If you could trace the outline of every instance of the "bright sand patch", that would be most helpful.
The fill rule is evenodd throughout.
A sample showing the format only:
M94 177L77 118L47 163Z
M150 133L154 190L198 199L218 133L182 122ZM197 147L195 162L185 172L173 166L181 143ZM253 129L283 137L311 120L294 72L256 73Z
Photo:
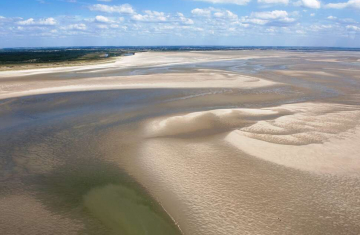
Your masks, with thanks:
M209 62L217 62L233 60L244 60L265 57L277 57L273 55L252 55L237 53L203 52L169 52L165 53L157 52L145 53L138 53L134 56L122 57L118 58L115 62L104 64L57 68L34 69L30 70L14 71L6 71L0 72L0 99L51 93L85 91L128 89L159 88L216 88L220 87L227 88L252 88L268 86L279 84L267 80L251 76L241 75L236 73L212 69L200 69L191 73L180 73L176 72L163 74L133 75L127 76L96 76L96 73L111 72L119 73L126 70L134 70L148 68L155 69L159 67ZM71 78L58 78L52 74L63 73L71 72ZM36 80L35 75L46 76L49 74L49 78ZM89 77L77 79L77 74L89 74ZM31 79L27 79L27 76L31 76Z
M312 144L299 146L276 144L249 137L241 131L233 131L224 139L236 147L248 154L277 164L302 170L309 171L315 173L342 174L358 176L360 169L360 159L359 155L360 149L359 145L360 139L360 130L358 129L353 133L346 133L337 137L332 138L321 144Z
M176 65L209 62L233 60L242 60L267 57L278 57L276 56L260 56L236 54L237 53L228 54L224 54L213 52L212 53L206 52L145 52L141 53L138 53L132 56L118 57L115 61L104 64L92 65L86 65L69 67L47 68L34 69L14 71L0 71L0 78L7 77L15 77L63 72L73 72L91 70L118 69L135 68L140 66L145 67L151 67Z
M252 119L259 117L265 118L268 117L272 117L280 115L281 111L275 110L266 110L244 109L225 109L221 110L214 110L202 112L197 112L184 115L180 116L170 117L166 119L162 120L162 119L154 121L148 126L147 131L147 135L153 137L168 136L186 134L204 131L204 130L208 130L220 128L232 128L245 126L249 124L253 124L255 122Z
M278 70L277 72L288 76L301 77L308 77L312 75L334 77L336 77L336 75L327 72L321 71L306 71L288 70Z
M332 104L312 103L282 105L278 107L261 109L233 109L215 110L193 113L156 120L150 123L146 130L149 137L173 136L198 133L208 130L219 130L224 132L233 129L224 139L242 151L250 155L285 166L318 173L326 173L358 175L360 168L360 158L358 154L360 150L360 129L356 127L360 116L360 111L351 106Z
M360 130L359 126L360 110L355 109L351 106L331 104L313 103L302 103L304 104L283 105L281 107L295 113L292 115L285 116L269 121L263 121L251 126L231 132L225 139L227 141L241 150L253 156L282 165L312 172L321 173L358 175L360 168L360 159L359 155L360 149Z
M0 85L0 99L43 94L65 92L85 91L106 90L129 89L162 88L216 88L220 87L225 88L241 88L246 89L260 87L272 86L278 84L264 79L232 73L222 72L215 70L203 70L202 72L189 74L185 73L174 73L164 74L144 75L122 76L100 77L84 79L54 80L35 82L25 82L21 81L17 82L5 82Z

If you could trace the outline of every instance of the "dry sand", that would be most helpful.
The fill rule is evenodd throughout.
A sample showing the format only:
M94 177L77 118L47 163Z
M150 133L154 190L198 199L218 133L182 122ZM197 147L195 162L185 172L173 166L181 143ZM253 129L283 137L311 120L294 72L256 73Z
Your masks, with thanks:
M355 62L360 55L356 52L222 51L212 52L187 52L141 53L106 65L21 71L0 72L0 114L3 121L0 126L1 168L0 207L15 220L23 221L10 226L0 223L0 230L10 234L67 233L81 232L87 234L111 233L116 234L168 234L180 232L189 234L360 234L360 206L360 80ZM31 218L32 211L37 211L37 217ZM59 225L54 225L54 220L59 220Z

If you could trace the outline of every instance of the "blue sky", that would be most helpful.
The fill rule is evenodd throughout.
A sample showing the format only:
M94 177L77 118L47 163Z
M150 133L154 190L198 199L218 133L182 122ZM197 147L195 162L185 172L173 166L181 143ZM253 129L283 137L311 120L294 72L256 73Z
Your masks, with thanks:
M160 0L154 1L146 0L0 0L0 47L75 46L111 46L164 45L222 45L245 46L327 46L360 47L360 0Z

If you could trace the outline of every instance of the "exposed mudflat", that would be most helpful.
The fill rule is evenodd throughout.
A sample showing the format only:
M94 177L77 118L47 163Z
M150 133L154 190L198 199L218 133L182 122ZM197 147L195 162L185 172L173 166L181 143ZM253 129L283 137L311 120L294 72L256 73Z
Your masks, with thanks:
M107 64L48 69L0 72L0 234L261 234L360 234L360 54L356 52L227 51L212 52L163 52L142 53Z

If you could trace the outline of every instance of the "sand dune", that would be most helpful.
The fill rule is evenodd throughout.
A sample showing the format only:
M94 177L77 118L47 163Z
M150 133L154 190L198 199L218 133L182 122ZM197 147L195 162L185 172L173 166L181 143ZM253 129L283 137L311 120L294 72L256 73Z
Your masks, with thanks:
M359 124L360 116L360 111L352 106L320 103L300 103L262 109L229 109L198 112L155 120L147 125L147 134L151 137L163 137L181 135L191 135L211 130L221 132L232 131L224 139L241 150L253 156L282 165L316 173L337 173L354 175L359 175L360 165L360 159L358 155L360 148L358 144L360 140Z
M238 128L254 124L257 118L266 119L270 119L288 114L287 112L282 110L272 110L250 109L224 109L222 110L216 110L192 113L181 116L170 117L163 120L154 121L148 125L147 133L150 137L171 136L173 135L190 134L207 130L221 129Z

